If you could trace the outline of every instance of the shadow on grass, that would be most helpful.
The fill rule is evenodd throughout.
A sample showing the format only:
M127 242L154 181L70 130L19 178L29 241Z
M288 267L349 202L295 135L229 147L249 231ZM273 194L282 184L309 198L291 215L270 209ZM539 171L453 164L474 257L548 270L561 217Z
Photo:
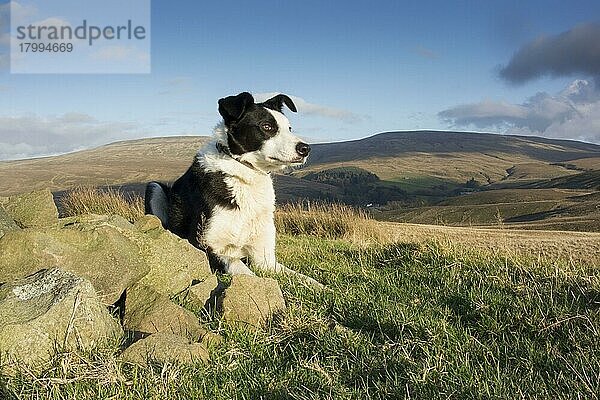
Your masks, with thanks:
M17 398L14 393L7 388L6 378L5 377L0 375L0 399L7 400L16 400Z

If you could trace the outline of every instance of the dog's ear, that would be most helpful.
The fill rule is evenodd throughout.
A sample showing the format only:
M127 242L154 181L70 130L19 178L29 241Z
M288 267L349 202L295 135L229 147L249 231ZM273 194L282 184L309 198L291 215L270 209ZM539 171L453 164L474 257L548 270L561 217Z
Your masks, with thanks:
M244 113L248 108L249 105L254 104L254 98L249 92L243 92L235 96L229 96L218 100L219 109L218 110L223 118L226 125L232 122L240 120Z
M280 112L282 112L283 106L284 103L292 112L297 112L296 107L291 98L283 94L279 94L267 100L262 104L266 107Z

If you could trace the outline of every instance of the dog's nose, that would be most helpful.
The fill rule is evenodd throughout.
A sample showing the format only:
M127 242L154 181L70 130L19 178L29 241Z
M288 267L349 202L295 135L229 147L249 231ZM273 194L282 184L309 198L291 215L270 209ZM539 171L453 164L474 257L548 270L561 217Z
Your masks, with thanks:
M299 142L296 146L296 150L299 155L303 157L304 157L308 156L309 152L310 152L311 148L307 143Z

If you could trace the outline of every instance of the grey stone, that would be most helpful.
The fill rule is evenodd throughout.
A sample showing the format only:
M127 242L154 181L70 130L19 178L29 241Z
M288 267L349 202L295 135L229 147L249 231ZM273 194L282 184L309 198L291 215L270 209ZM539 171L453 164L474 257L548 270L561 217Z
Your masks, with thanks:
M153 216L145 216L135 226L119 216L82 215L62 219L52 227L6 231L0 239L0 282L6 282L32 273L48 265L60 264L62 268L90 280L105 302L114 303L121 295L126 288L141 280L143 285L152 287L157 291L169 296L177 294L190 287L193 281L204 281L211 273L206 255L186 241L163 229L158 219Z
M202 281L211 275L210 267L205 253L192 246L188 241L182 239L163 228L158 217L151 215L147 215L136 221L135 230L123 233L139 246L142 258L150 268L148 272L143 278L140 283L168 296L172 296L181 292L190 287L193 281Z
M0 351L3 356L2 371L10 374L22 366L32 369L37 369L50 359L56 350L90 350L97 346L109 343L121 337L122 330L118 322L109 313L98 297L90 282L73 274L56 268L39 271L32 275L4 285L0 287Z
M193 285L189 289L186 294L186 302L194 309L201 309L207 307L209 301L214 300L219 287L219 283L216 275L210 275L203 281Z
M64 228L75 229L85 231L94 229L101 226L110 226L125 230L129 230L133 229L134 225L120 215L108 215L84 214L59 219L59 227Z

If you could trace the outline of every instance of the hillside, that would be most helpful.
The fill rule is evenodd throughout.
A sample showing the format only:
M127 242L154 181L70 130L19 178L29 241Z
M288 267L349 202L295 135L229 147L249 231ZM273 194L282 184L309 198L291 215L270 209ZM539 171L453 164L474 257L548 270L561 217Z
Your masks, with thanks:
M535 228L582 230L600 230L594 199L585 195L597 193L600 186L600 146L581 142L541 138L464 132L411 131L382 133L363 139L344 142L316 144L306 166L275 178L277 197L280 202L304 200L334 201L360 206L372 204L375 218L395 221L460 225L486 225L504 223L508 226ZM186 170L197 151L209 138L189 136L145 139L115 143L94 149L59 156L0 163L0 196L18 193L25 187L31 189L49 187L57 193L78 185L123 186L126 190L141 191L145 182L152 180L172 181ZM550 193L547 189L571 189L570 195L543 197ZM487 199L473 208L468 206L476 196ZM519 191L507 202L503 189Z

